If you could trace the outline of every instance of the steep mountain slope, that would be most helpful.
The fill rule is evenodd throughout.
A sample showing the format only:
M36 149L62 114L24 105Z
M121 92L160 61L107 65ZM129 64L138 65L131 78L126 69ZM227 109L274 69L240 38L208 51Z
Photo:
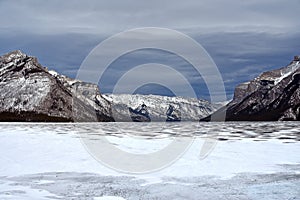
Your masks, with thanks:
M240 84L236 87L233 100L224 108L220 109L216 113L226 112L226 121L256 121L299 120L300 118L299 114L300 108L300 56L295 56L293 61L285 67L275 70L265 72L250 82ZM210 117L205 118L201 120L205 121L209 121Z
M110 104L106 100L102 98L96 85L75 81L66 77L51 73L39 64L36 58L28 56L20 51L14 51L0 57L0 121L87 121L114 121L110 116Z
M169 105L173 105L176 110L180 111L182 121L197 121L201 118L206 116L217 110L221 106L216 104L211 104L208 102L203 100L199 100L194 98L172 97L153 95L140 95L118 94L107 94L102 96L112 103L112 113L116 121L131 121L129 112L127 108L136 108L140 105L144 103L147 107L152 121L165 121L167 117L166 115Z

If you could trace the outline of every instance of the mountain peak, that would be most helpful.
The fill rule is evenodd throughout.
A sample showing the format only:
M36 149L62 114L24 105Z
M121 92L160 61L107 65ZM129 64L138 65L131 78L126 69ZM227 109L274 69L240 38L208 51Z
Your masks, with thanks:
M298 56L294 56L294 61L300 61L300 55L296 55Z
M27 57L27 55L20 50L16 50L11 52L10 52L0 57L0 60L5 63L14 62L16 63L17 62L21 59L23 59Z

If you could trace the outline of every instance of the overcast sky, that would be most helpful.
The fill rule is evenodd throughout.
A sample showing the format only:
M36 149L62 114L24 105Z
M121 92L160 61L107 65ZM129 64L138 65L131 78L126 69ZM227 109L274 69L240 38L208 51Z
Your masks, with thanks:
M160 27L174 29L190 36L203 46L214 60L220 71L224 80L227 94L231 98L235 85L253 78L263 71L278 68L289 63L294 55L300 54L300 0L251 0L247 1L233 0L203 0L181 1L143 1L139 0L105 1L98 0L92 1L68 1L54 0L50 1L28 0L0 0L0 53L4 54L12 50L19 49L30 55L38 57L41 64L64 74L74 77L81 63L91 50L102 41L112 35L129 29L141 27ZM134 55L129 55L128 59L120 60L114 64L124 65L125 60L127 64L143 58L139 52ZM155 52L140 63L150 62L149 58L153 58L155 62L163 61ZM99 87L105 92L111 92L110 84L108 81ZM178 59L174 56L168 56L170 65L178 63ZM204 88L199 97L208 98ZM203 84L200 80L199 85Z

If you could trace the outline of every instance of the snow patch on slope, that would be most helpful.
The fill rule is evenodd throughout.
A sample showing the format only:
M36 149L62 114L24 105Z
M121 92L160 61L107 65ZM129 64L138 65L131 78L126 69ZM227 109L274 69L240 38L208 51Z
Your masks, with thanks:
M299 61L297 61L297 62L293 64L288 66L288 67L283 69L282 71L281 69L281 75L280 77L275 79L274 82L275 80L275 85L276 85L280 82L285 78L289 76L295 72L299 67Z

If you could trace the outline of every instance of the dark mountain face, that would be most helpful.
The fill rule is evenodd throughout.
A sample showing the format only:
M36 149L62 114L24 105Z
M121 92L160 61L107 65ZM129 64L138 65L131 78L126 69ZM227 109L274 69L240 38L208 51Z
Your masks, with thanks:
M100 93L97 85L74 80L50 71L40 65L36 58L28 56L20 51L15 51L0 57L0 121L51 121L55 122L72 121L114 121L110 114L110 103L103 99Z
M300 119L299 113L300 109L300 56L295 56L293 61L287 66L280 69L270 71L262 73L260 76L249 82L240 84L236 87L233 100L224 108L220 109L216 113L226 112L226 121L283 121L285 120L292 121ZM210 121L209 117L202 119L202 121Z

